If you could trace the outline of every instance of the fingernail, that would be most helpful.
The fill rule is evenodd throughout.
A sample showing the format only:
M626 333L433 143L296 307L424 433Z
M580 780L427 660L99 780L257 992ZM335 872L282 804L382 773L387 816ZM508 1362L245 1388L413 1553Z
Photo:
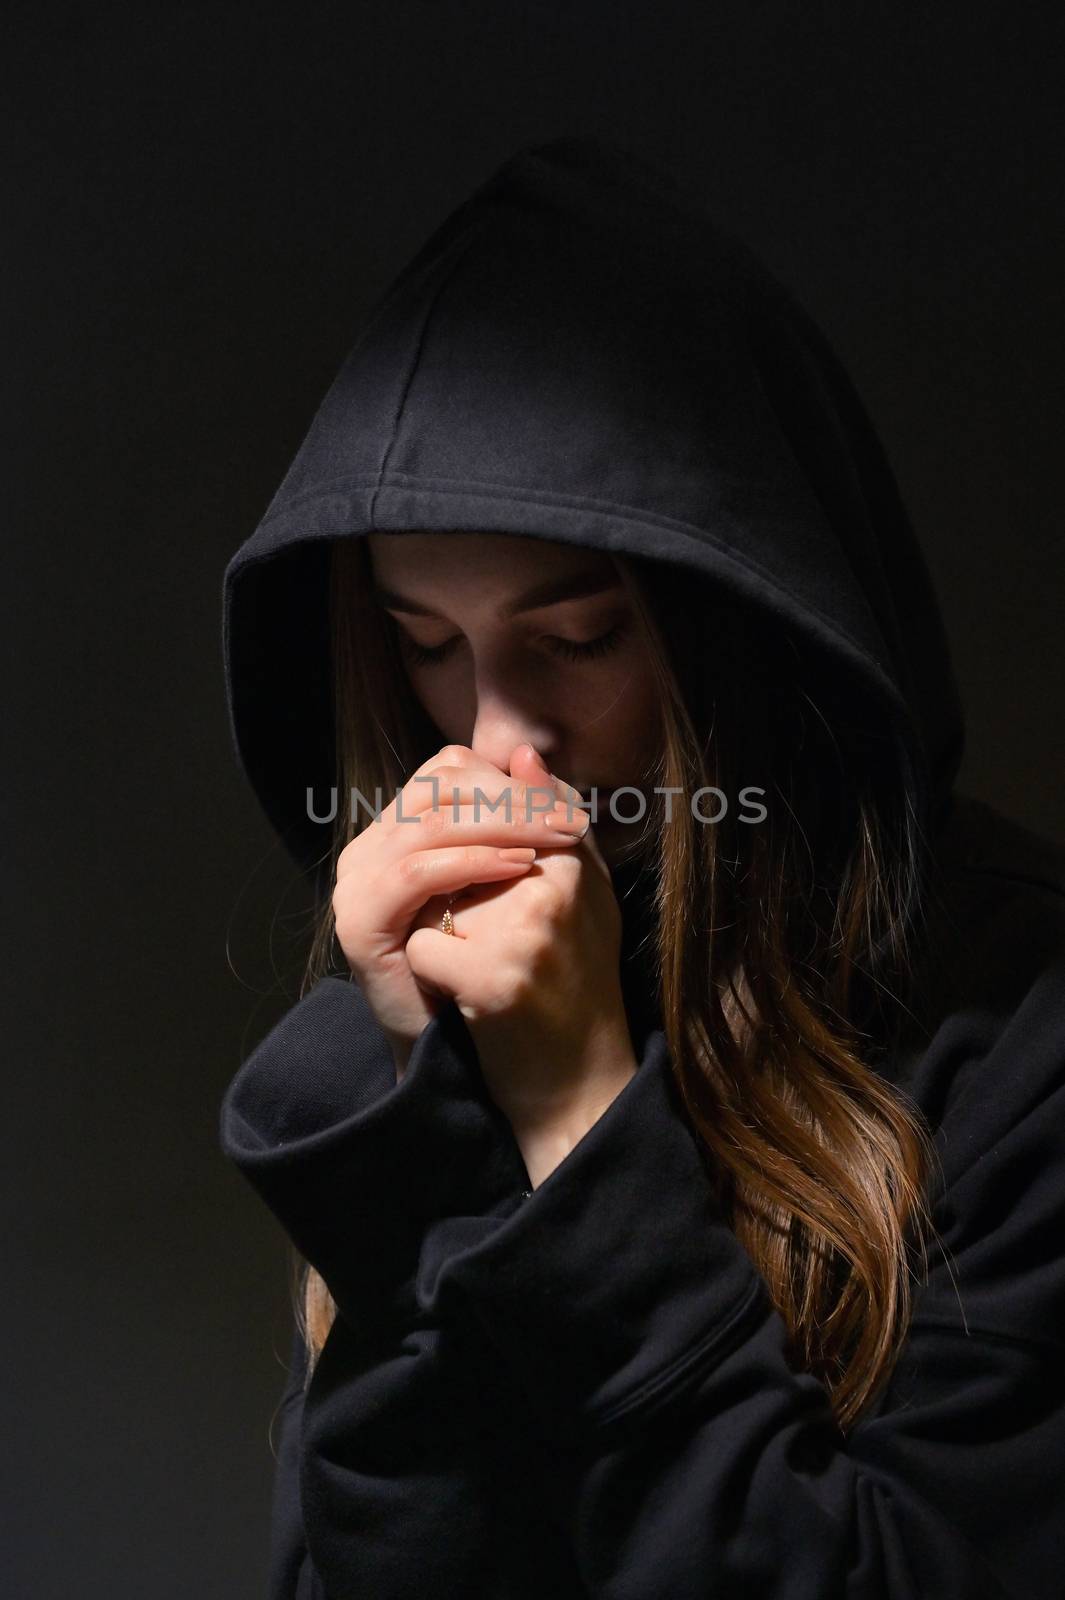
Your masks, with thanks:
M565 832L581 836L587 831L591 819L587 812L578 810L568 812L561 810L557 810L545 815L545 821L548 827Z

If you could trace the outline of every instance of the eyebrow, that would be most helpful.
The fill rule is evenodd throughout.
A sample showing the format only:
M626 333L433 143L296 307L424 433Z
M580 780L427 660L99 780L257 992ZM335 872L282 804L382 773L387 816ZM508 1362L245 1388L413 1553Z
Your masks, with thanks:
M589 597L620 586L616 577L604 576L601 569L597 568L541 582L506 603L499 611L500 619L509 619L521 613L578 598ZM374 585L373 592L378 601L389 609L413 615L432 617L439 615L430 609L383 586Z

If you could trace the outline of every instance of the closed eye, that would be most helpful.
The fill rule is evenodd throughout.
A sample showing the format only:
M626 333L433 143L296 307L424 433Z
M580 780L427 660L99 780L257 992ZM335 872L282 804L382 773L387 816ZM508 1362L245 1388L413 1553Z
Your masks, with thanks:
M589 641L577 642L555 637L549 638L547 642L555 653L568 660L587 660L608 654L618 646L625 632L625 622L620 622L605 633Z
M553 654L570 661L584 661L605 656L618 647L626 630L626 622L620 621L605 633L589 641L574 641L555 636L545 636L543 642ZM420 644L401 631L399 635L403 651L414 666L426 666L440 663L451 654L461 636L456 636L432 648Z

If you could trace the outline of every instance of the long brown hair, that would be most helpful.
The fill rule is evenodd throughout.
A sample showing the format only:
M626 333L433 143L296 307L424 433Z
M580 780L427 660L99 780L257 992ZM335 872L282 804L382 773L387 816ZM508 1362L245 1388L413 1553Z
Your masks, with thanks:
M840 687L837 675L779 621L684 572L645 559L613 556L649 648L661 695L663 740L643 779L677 797L658 796L638 836L655 867L653 968L672 1067L719 1202L787 1326L793 1360L824 1383L840 1428L850 1427L881 1391L898 1359L910 1319L916 1262L927 1275L928 1182L937 1157L920 1108L877 1070L917 1015L911 1007L922 935L928 851L898 747ZM339 792L391 795L441 741L409 690L391 619L370 600L366 541L353 536L333 546L331 602ZM293 1290L311 1372L335 1315L335 1305L317 1271L294 1254ZM331 904L319 917L301 992L336 966ZM728 805L715 826L698 826L687 799L704 786L718 788ZM370 816L340 804L331 861ZM761 803L765 819L748 820Z

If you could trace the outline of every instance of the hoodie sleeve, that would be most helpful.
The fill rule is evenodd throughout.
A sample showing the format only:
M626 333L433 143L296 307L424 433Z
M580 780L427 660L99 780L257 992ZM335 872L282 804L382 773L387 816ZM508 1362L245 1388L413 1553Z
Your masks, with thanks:
M221 1146L260 1194L306 1259L321 1273L338 1310L305 1391L301 1351L296 1352L282 1405L271 1534L270 1600L318 1600L326 1594L389 1597L491 1594L509 1600L548 1593L560 1573L572 1573L572 1551L535 1485L546 1478L534 1440L522 1446L511 1392L486 1357L475 1323L439 1320L424 1245L441 1222L477 1239L522 1203L528 1176L508 1124L488 1097L461 1014L449 1004L422 1031L398 1085L390 1052L357 984L327 976L296 1004L250 1054L223 1096ZM522 1574L520 1589L507 1586L512 1571Z
M318 1270L351 1327L367 1329L406 1325L419 1308L414 1284L424 1236L438 1218L463 1214L501 1216L518 1204L530 1181L508 1123L488 1096L461 1013L453 1003L445 1004L417 1038L402 1080L397 1083L391 1050L357 982L333 974L320 979L248 1056L222 1098L220 1145L274 1213L298 1250Z
M948 1256L932 1257L901 1361L876 1406L845 1437L838 1429L822 1384L790 1361L785 1326L750 1258L716 1209L697 1141L685 1120L661 1031L652 1035L637 1074L594 1127L516 1213L464 1249L440 1223L429 1240L437 1301L444 1316L469 1316L485 1325L531 1420L565 1447L558 1489L584 1591L600 1600L731 1600L752 1592L765 1600L1049 1600L1060 1595L1065 1544L1065 1087L1059 1038L1036 1000L1030 1028L1014 1018L1011 1049L1026 1051L1024 1108L969 1081L946 1146L953 1170L933 1215ZM1011 1043L1006 1041L987 1082L1007 1082Z

